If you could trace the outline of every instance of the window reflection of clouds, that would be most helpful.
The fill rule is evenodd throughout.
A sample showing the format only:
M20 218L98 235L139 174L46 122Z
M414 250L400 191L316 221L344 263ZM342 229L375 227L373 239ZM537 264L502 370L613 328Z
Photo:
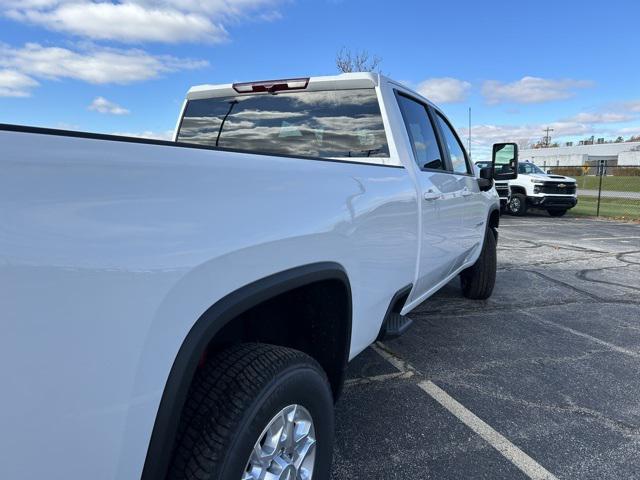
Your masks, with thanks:
M453 169L454 172L463 174L471 172L468 167L466 161L463 148L450 126L438 112L437 116L437 120L440 126L446 142L449 151Z
M388 157L389 153L376 95L374 89L338 91L290 93L274 95L254 95L238 97L196 100L189 102L179 133L179 141L210 145L214 145L223 119L229 113L220 136L219 146L228 148L269 153L303 156L336 157Z
M320 105L327 106L361 106L363 102L371 99L375 102L373 106L378 107L374 89L353 89L355 90L323 91L315 91L301 92L288 94L295 103L302 104L308 104L316 106Z
M261 119L261 120L289 118L302 117L308 114L307 112L296 112L274 111L246 110L236 112L233 116L235 118Z

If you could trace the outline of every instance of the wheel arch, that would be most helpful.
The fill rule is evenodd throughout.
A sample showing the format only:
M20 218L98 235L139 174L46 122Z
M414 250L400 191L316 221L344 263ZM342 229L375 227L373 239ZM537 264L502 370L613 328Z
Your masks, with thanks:
M490 208L487 219L487 227L492 229L492 230L497 241L498 238L498 230L500 218L500 207Z
M203 355L216 336L235 319L253 308L290 291L319 282L328 281L339 282L344 289L346 296L346 318L344 328L345 337L343 341L344 349L341 353L345 366L348 359L351 340L351 288L348 276L345 270L340 264L333 262L320 262L293 268L262 278L236 290L219 300L205 311L193 325L182 344L174 361L167 379L156 416L144 464L142 476L142 480L152 480L164 478L168 468L181 414L194 374ZM336 396L339 392L339 387L333 386Z
M518 193L519 194L527 195L527 192L525 187L520 185L513 185L515 186L510 186L510 194Z

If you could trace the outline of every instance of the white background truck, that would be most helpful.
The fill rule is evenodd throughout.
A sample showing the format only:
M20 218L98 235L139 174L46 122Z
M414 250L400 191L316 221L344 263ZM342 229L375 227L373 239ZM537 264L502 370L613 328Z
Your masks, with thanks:
M16 479L328 479L331 466L334 400L340 392L346 363L375 340L404 332L409 322L404 315L459 274L463 294L471 298L488 298L495 280L499 200L488 168L475 178L461 142L441 111L421 96L384 77L371 74L346 75L193 88L189 91L173 142L4 125L0 125L0 309L3 323L0 338L0 479ZM498 146L510 168L501 178L516 176L517 151L513 143Z
M575 179L561 175L546 173L531 161L519 162L517 178L507 181L498 181L495 186L498 192L504 209L515 215L524 216L529 208L546 210L553 217L563 216L566 212L577 204L577 192ZM489 167L491 162L475 162L478 167Z

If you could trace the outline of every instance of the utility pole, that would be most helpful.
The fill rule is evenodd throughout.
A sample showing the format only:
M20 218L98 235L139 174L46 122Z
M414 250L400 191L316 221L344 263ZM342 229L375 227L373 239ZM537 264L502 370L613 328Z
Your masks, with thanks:
M471 107L469 107L468 112L468 152L469 160L471 160Z
M555 130L552 128L548 127L544 130L546 133L546 134L544 138L544 142L543 143L545 147L549 147L551 138L550 136L550 132L552 132Z

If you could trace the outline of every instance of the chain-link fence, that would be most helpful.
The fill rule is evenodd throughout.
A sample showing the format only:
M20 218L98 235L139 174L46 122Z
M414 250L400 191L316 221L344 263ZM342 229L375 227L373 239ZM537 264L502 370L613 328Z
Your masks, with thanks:
M575 166L544 166L548 173L567 176L575 178L577 183L578 203L570 212L579 215L585 215L635 219L640 219L640 166L623 166L611 165L606 161L598 161L591 165Z

